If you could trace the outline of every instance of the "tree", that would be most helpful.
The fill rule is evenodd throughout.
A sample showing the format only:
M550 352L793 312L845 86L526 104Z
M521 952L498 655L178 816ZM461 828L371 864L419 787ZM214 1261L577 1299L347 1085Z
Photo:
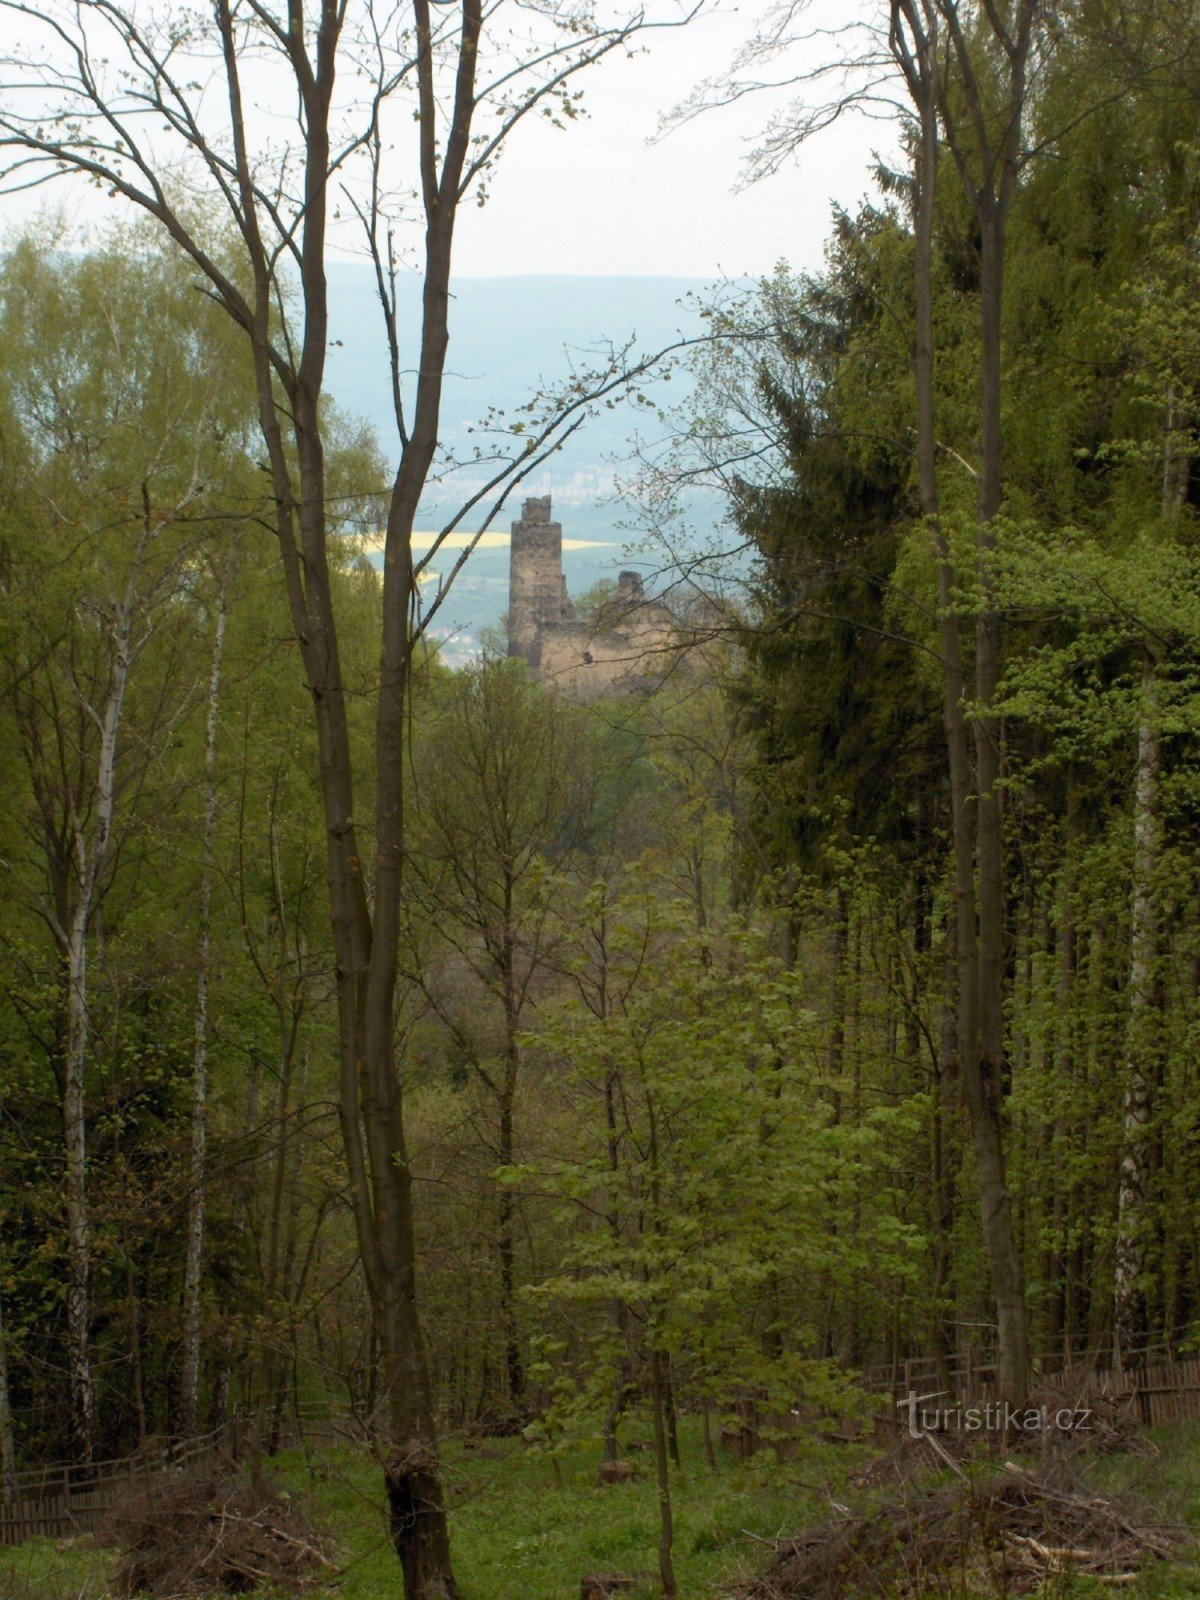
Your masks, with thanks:
M212 648L205 713L203 845L199 894L199 919L192 1080L192 1118L183 1314L184 1319L181 1388L181 1412L184 1431L193 1433L197 1426L201 1356L201 1295L208 1151L208 1104L209 993L215 833L218 801L216 772L221 685L229 604L229 582L234 560L227 558L217 579L214 611Z
M652 883L653 862L644 861L642 877L611 894L594 890L579 941L579 975L594 996L602 968L608 1004L558 1009L541 1025L536 1041L559 1057L578 1106L571 1147L529 1171L530 1181L570 1203L571 1228L558 1269L536 1288L536 1297L571 1308L568 1325L587 1340L587 1377L580 1383L568 1363L559 1384L563 1418L601 1409L614 1381L648 1400L654 1432L660 1522L659 1567L663 1595L674 1595L669 1389L684 1386L691 1401L728 1410L739 1397L780 1422L800 1397L814 1402L834 1398L840 1384L829 1363L815 1355L823 1280L845 1287L884 1261L893 1282L907 1279L917 1238L886 1201L866 1210L861 1231L829 1229L829 1217L846 1205L857 1182L886 1184L887 1149L912 1120L907 1106L876 1107L856 1128L838 1120L816 1042L816 1018L804 1003L808 974L786 971L770 949L770 928L751 929L734 916L716 913L698 930L691 895ZM620 1322L609 1313L615 1298L626 1310Z
M146 783L189 696L182 670L179 595L200 529L210 540L220 525L219 493L230 486L228 438L239 428L228 328L197 302L179 266L151 248L61 260L58 239L20 242L5 264L0 315L13 432L7 443L20 506L11 508L5 554L11 583L20 594L6 695L28 784L32 862L6 862L11 879L53 937L59 965L59 1012L53 1060L62 1112L67 1236L66 1313L75 1448L89 1460L97 1426L90 1354L91 1227L88 1202L86 1085L93 1027L89 971L93 926L111 888L129 825L121 809ZM135 699L135 681L147 654L159 651L156 692Z
M154 17L106 0L76 6L5 2L26 41L13 53L11 102L0 116L10 186L66 171L87 177L150 215L198 271L202 284L249 342L270 493L293 626L316 723L339 1014L340 1116L357 1236L386 1371L391 1525L410 1600L454 1596L429 1371L418 1311L410 1168L394 1049L394 1004L404 885L404 802L401 756L416 640L442 599L419 613L411 535L420 498L435 460L448 339L452 252L461 203L484 188L509 136L529 116L574 112L572 80L580 70L627 43L645 22L639 12L605 23L552 7L525 11L532 39L474 0L443 8L413 0L412 13L293 0L286 12L218 0L210 19ZM380 505L386 528L374 754L365 771L355 767L349 735L340 633L329 577L324 370L329 331L325 260L338 205L361 221L377 277L395 405L398 466ZM604 372L574 377L512 429L486 462L485 485L469 493L444 534L478 507L482 532L510 490L583 418L590 400L625 381L622 351ZM420 326L403 350L393 286L409 191L415 187L423 294ZM293 134L265 161L255 160L256 117L269 103L273 116L290 96ZM229 232L220 236L177 194L172 157L222 209ZM388 163L407 111L412 113L412 166L395 174ZM369 856L360 829L364 793L375 807Z
M457 674L444 709L424 730L415 756L421 780L414 806L414 901L420 904L424 919L457 953L500 1009L500 1049L491 1046L485 1017L438 992L437 977L419 957L416 975L493 1103L495 1116L493 1157L496 1168L509 1170L515 1162L515 1124L527 1012L554 952L554 912L572 856L586 839L594 787L593 758L580 712L528 679L523 664L496 657ZM516 1315L514 1194L510 1185L500 1185L495 1238L508 1403L519 1408L525 1392L524 1360Z
M1009 15L986 5L983 17L961 14L957 0L936 0L948 39L946 64L927 90L937 94L940 120L962 185L980 230L980 438L976 580L983 595L974 624L975 709L973 718L976 906L970 918L959 911L960 1060L975 1145L984 1235L997 1307L999 1392L1015 1404L1026 1396L1029 1372L1023 1272L1014 1229L1004 1160L1002 1107L1006 1070L1004 1010L1005 924L1000 722L994 710L1000 667L1000 617L992 596L996 524L1003 503L1002 372L1002 312L1008 222L1025 153L1021 145L1030 65L1043 21L1041 0L1016 0ZM973 983L977 1007L964 1007L963 982ZM922 165L925 186L934 184L934 164ZM965 847L959 842L957 872L965 876Z

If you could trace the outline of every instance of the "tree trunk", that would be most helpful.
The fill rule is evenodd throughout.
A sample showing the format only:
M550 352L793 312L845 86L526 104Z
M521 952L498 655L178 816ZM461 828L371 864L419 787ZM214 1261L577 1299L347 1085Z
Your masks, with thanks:
M915 239L917 451L921 507L932 533L938 569L939 635L943 665L943 721L949 757L957 976L958 1063L971 1123L981 1201L984 1243L993 1277L1002 1350L999 1377L1002 1396L1017 1401L1025 1396L1023 1297L1012 1232L1000 1133L999 1087L1003 1049L1003 1015L997 987L1003 975L1003 910L999 829L998 746L995 727L985 717L976 731L976 783L971 778L963 645L956 610L957 573L938 514L934 417L934 340L932 262L935 190L939 152L937 14L926 16L920 75L909 80L922 118ZM984 375L983 432L990 465L981 474L981 510L999 495L999 366ZM997 656L994 624L988 620L976 629L976 695L986 707L993 699ZM999 321L985 315L984 358L998 353ZM988 286L994 298L998 291L994 272Z
M999 725L994 708L999 669L999 619L992 597L991 556L1002 495L1001 378L1001 316L1006 222L1019 171L1020 130L1026 91L1026 67L1041 0L1015 0L1011 8L985 7L986 26L999 48L989 60L1002 60L1008 71L1006 115L996 122L989 99L996 85L976 70L984 52L957 0L892 0L890 43L920 116L921 131L916 214L916 351L918 473L923 514L932 527L938 564L940 627L944 674L944 720L949 748L958 938L959 1066L971 1123L981 1200L983 1236L996 1298L999 1344L997 1379L1001 1397L1019 1403L1027 1389L1028 1363L1022 1268L1014 1237L1004 1162L1002 1107L1004 1083L1004 924ZM964 699L963 647L953 609L956 574L937 517L936 440L934 430L932 254L934 197L941 126L981 231L981 437L977 576L983 596L975 624L975 782L971 782ZM939 53L938 33L944 22L948 48Z
M0 1503L7 1505L14 1504L17 1498L16 1454L9 1384L6 1341L3 1317L3 1297L0 1293Z
M227 613L225 580L218 594L207 703L204 762L205 782L201 874L199 893L199 939L193 1050L191 1136L184 1282L183 1349L180 1404L183 1433L190 1436L197 1432L201 1333L201 1278L206 1207L208 1006L211 944L211 916L217 800L215 777L219 700Z
M498 1158L501 1168L511 1169L514 1159L514 1109L521 1064L519 1034L520 1014L515 967L516 935L513 923L514 883L506 873L504 894L505 920L502 954L502 978L505 1027L505 1064L499 1105ZM524 1396L525 1378L515 1311L515 1258L513 1189L507 1181L500 1182L497 1243L500 1279L500 1312L510 1404L516 1409Z
M963 1075L974 1138L985 1247L992 1276L998 1323L998 1387L1001 1397L1015 1404L1024 1399L1028 1388L1028 1361L1022 1265L1015 1236L1004 1154L1003 1105L1006 1089L1004 996L1005 942L1000 720L993 709L999 676L999 619L993 599L994 520L1000 509L1002 489L1001 418L1001 313L1004 258L1004 215L998 203L981 206L982 242L981 285L981 457L979 498L978 571L983 597L975 628L975 689L978 708L974 721L976 764L976 854L978 887L979 1034L977 1051L963 1061Z
M102 715L95 787L95 814L90 841L78 816L72 818L72 843L76 880L76 897L60 956L65 970L67 1026L62 1105L66 1173L68 1365L72 1407L72 1428L76 1459L88 1463L92 1458L96 1424L96 1398L90 1362L90 1222L87 1186L87 1145L85 1080L90 1038L90 1018L87 979L89 927L107 862L115 809L117 748L131 656L131 597L128 593L115 612L110 638L112 650L108 683Z
M669 1446L666 1421L664 1356L658 1342L657 1330L652 1318L646 1331L650 1342L650 1379L659 1516L659 1568L664 1600L675 1600L676 1584L673 1562L673 1516L670 1489L668 1452ZM653 1235L661 1231L661 1195L657 1116L653 1097L647 1084L645 1092L648 1127L648 1154L650 1175L648 1227Z
M933 1088L932 1120L933 1128L932 1168L933 1184L934 1279L931 1292L933 1349L938 1368L938 1387L949 1393L952 1389L952 1365L955 1349L951 1279L953 1260L953 1236L955 1201L955 1180L950 1115L957 1062L956 1043L957 962L955 958L956 936L952 914L946 922L946 952L943 965L943 1005Z
M619 1456L617 1429L626 1407L630 1393L626 1353L628 1341L628 1314L625 1300L616 1296L610 1305L620 1353L613 1377L611 1401L603 1423L603 1445L605 1460L616 1461ZM604 1085L606 1128L606 1149L609 1172L612 1180L612 1198L607 1220L614 1244L619 1248L621 1236L621 1218L617 1203L617 1180L620 1168L620 1151L616 1099L619 1086L617 1069L610 1064L606 1069ZM607 997L606 974L602 973L599 989L599 1014L607 1017Z
M259 1377L253 1459L255 1474L260 1470L262 1453L273 1454L278 1446L274 1426L268 1431L267 1420L275 1395L277 1322L280 1298L280 1259L283 1246L284 1215L288 1168L292 1078L295 1061L295 1014L289 1016L285 994L281 991L276 998L280 1044L279 1084L276 1111L276 1137L267 1228L267 1246L263 1277L263 1331L259 1362ZM281 921L281 959L284 927Z
M1157 1047L1156 962L1158 931L1153 879L1159 850L1158 791L1160 764L1157 679L1154 661L1148 658L1144 664L1135 793L1135 825L1126 1074L1114 1281L1114 1327L1118 1362L1147 1336L1144 1282L1148 1228L1149 1137Z
M1074 1019L1076 955L1074 909L1072 903L1072 872L1068 861L1060 891L1061 906L1056 940L1055 1025L1053 1036L1053 1076L1063 1087L1049 1151L1052 1168L1060 1152L1071 1148L1070 1101L1073 1096L1075 1074ZM1048 1288L1048 1317L1046 1333L1046 1353L1051 1364L1061 1355L1064 1367L1070 1359L1068 1319L1069 1309L1068 1256L1067 1245L1070 1228L1077 1208L1073 1203L1078 1183L1070 1185L1060 1180L1053 1185L1053 1208L1045 1275ZM1071 838L1074 807L1074 776L1068 775L1067 838Z
M711 1408L709 1395L706 1388L702 1391L701 1400L702 1432L706 1460L710 1470L715 1474L718 1470L718 1463L713 1443L711 1423Z
M509 1399L515 1408L522 1400L525 1384L519 1337L515 1315L515 1271L514 1208L511 1187L502 1182L499 1198L498 1223L498 1245L501 1297L501 1321L504 1332L505 1360ZM505 1095L501 1108L499 1128L499 1161L504 1168L511 1167L513 1160L513 1110L510 1096Z
M670 1489L668 1457L668 1441L665 1420L663 1356L655 1347L651 1353L651 1388L657 1488L659 1511L659 1572L664 1600L674 1600L677 1591L673 1560L673 1516Z
M420 179L426 227L422 322L414 411L389 498L382 575L382 615L375 724L373 897L368 895L365 854L355 817L353 759L327 548L326 497L321 401L328 340L326 229L331 149L329 122L342 17L331 0L322 0L314 73L304 38L288 36L305 113L304 209L297 250L304 315L299 361L282 366L271 344L275 281L271 254L260 235L260 207L248 150L238 67L238 30L230 0L215 0L229 95L237 183L254 280L254 303L248 327L254 358L259 418L269 462L289 609L313 707L318 744L318 779L324 817L339 1036L339 1116L356 1237L379 1344L387 1433L382 1445L392 1534L409 1600L456 1600L442 1492L429 1365L418 1315L412 1182L395 1051L395 1003L404 852L404 751L412 650L410 610L415 589L411 539L416 509L436 451L447 346L451 252L460 185L469 146L481 16L477 0L464 0L452 124L438 168L432 27L426 0L417 0L415 67L422 133Z
M1084 1351L1097 1348L1102 1339L1111 1336L1111 1298L1095 1291L1094 1274L1096 1251L1095 1229L1084 1224L1084 1219L1097 1212L1104 1202L1096 1184L1081 1177L1072 1195L1077 1242L1071 1256L1071 1324L1076 1345ZM1106 915L1092 916L1087 931L1086 958L1086 992L1082 1009L1086 1021L1079 1065L1080 1086L1086 1105L1088 1084L1108 1082L1111 1069L1108 1041L1103 1023L1117 952L1112 928ZM1089 1119L1085 1116L1075 1122L1076 1157L1082 1173L1095 1141Z
M676 1468L681 1468L681 1462L678 1433L678 1412L675 1388L673 1364L669 1356L663 1356L662 1361L663 1398L669 1458Z
M839 882L835 892L833 935L831 952L830 1029L826 1053L828 1078L836 1125L842 1120L842 1092L845 1061L847 978L847 957L849 941L849 902L844 886Z
M137 1423L139 1450L145 1447L148 1432L143 1369L141 1321L132 1257L127 1248L124 1261L128 1334L135 1415ZM130 1210L126 1206L126 1217L131 1216Z
M87 918L78 915L73 919L66 956L67 1012L67 1042L62 1109L66 1171L67 1271L66 1299L69 1377L74 1453L78 1462L91 1461L96 1419L95 1395L90 1363L90 1223L87 1184L87 1144L84 1079L88 1037L86 941Z

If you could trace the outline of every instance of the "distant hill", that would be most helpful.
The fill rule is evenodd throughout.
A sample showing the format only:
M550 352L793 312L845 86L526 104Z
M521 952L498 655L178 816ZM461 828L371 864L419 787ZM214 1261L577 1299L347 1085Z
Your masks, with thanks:
M451 342L443 407L442 447L459 458L470 457L481 436L470 431L491 408L513 415L537 392L576 366L595 366L609 346L632 341L638 352L650 353L703 329L699 311L708 287L703 280L654 277L517 276L459 280L455 286ZM621 509L611 503L614 478L628 467L634 433L655 427L643 407L626 402L600 414L520 487L498 523L506 531L523 495L551 493L566 537L604 542L605 548L567 552L564 559L569 588L575 595L621 566L623 546L637 535L620 527ZM329 266L332 345L327 368L328 389L339 405L371 422L387 452L394 453L395 436L382 321L370 266L340 261ZM479 627L495 622L507 605L507 550L479 550L468 563L442 613L454 639L447 652L458 658L473 651ZM469 485L482 479L480 467L460 468L450 488L431 487L417 517L420 528L438 527ZM416 327L421 286L413 274L400 280L401 329ZM678 372L670 383L652 379L642 389L661 403L677 402L686 394L686 380ZM406 368L415 364L415 353L401 351Z

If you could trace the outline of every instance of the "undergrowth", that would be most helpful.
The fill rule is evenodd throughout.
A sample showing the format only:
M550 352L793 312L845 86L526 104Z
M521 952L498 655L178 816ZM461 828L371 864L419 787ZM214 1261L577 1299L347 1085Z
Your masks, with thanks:
M649 1460L633 1482L600 1488L595 1482L599 1451L594 1442L580 1442L562 1457L557 1475L552 1462L515 1440L497 1440L471 1452L452 1442L445 1453L456 1570L463 1600L575 1600L584 1573L620 1570L638 1580L630 1600L648 1600L656 1594L657 1505ZM683 1471L674 1478L675 1554L680 1600L718 1600L768 1564L770 1541L837 1513L832 1502L852 1498L848 1477L865 1460L862 1449L813 1441L800 1461L778 1464L768 1457L708 1468L697 1432L684 1421ZM312 1594L323 1600L399 1600L399 1570L385 1534L380 1469L364 1454L348 1449L312 1456L294 1450L275 1460L271 1474L285 1491L310 1497L315 1519L332 1535L341 1575ZM1160 1456L1150 1460L1114 1456L1088 1464L1088 1479L1105 1492L1133 1491L1169 1524L1200 1528L1200 1424L1156 1433ZM0 1553L0 1600L115 1600L113 1553L84 1537L73 1541L40 1540ZM1119 1587L1064 1576L1045 1586L1041 1600L1200 1600L1200 1558L1186 1547L1177 1561L1152 1564L1136 1583ZM968 1590L936 1600L998 1600L993 1590ZM881 1485L870 1498L881 1499L890 1491Z

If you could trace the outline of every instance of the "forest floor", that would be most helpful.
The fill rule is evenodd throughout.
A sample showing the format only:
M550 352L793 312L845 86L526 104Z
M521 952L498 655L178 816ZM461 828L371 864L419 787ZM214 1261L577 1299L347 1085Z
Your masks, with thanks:
M560 1482L550 1461L514 1440L498 1440L469 1451L453 1444L446 1452L455 1558L463 1600L574 1600L587 1573L622 1571L637 1580L628 1600L647 1600L656 1595L657 1501L649 1459L634 1481L601 1488L596 1483L597 1447L581 1444L560 1462ZM720 1600L769 1566L774 1540L840 1517L840 1502L879 1508L912 1488L912 1475L899 1487L885 1475L864 1491L860 1483L873 1452L864 1447L812 1441L799 1461L777 1465L769 1456L710 1469L695 1429L683 1432L683 1471L674 1476L675 1560L680 1600ZM380 1475L372 1460L349 1449L307 1458L296 1450L275 1460L272 1477L286 1493L307 1499L314 1522L330 1533L338 1555L339 1577L308 1592L315 1600L394 1600L400 1591L398 1567L382 1530ZM1112 1455L1082 1464L1088 1482L1098 1493L1132 1493L1164 1524L1200 1531L1200 1424L1157 1432L1157 1455ZM116 1600L114 1554L93 1539L41 1540L0 1552L0 1600ZM1174 1559L1149 1565L1136 1582L1115 1587L1089 1579L1056 1577L1037 1591L1046 1600L1122 1595L1130 1600L1200 1600L1200 1552L1184 1544ZM995 1589L967 1584L937 1590L938 1596L995 1597ZM922 1488L951 1483L948 1472L921 1474Z

